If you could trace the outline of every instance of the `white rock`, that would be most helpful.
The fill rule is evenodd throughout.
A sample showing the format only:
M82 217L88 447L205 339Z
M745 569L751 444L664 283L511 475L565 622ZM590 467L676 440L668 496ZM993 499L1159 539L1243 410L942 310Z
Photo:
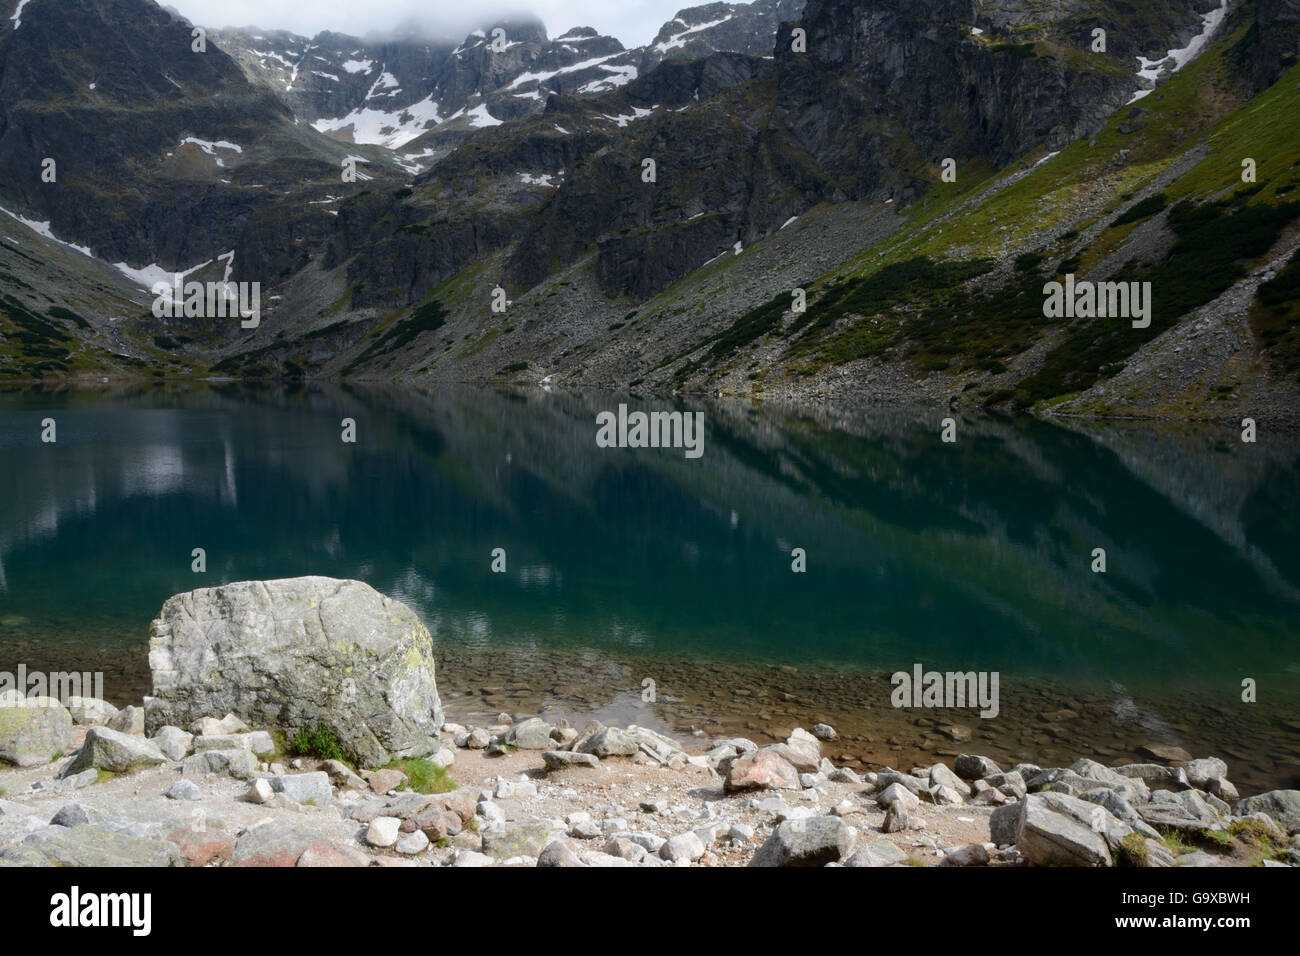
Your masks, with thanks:
M755 831L753 827L746 824L737 823L730 826L728 833L728 840L734 844L743 844L754 838Z
M682 861L691 862L699 859L705 852L704 844L695 832L687 832L673 837L666 841L660 849L659 853L662 858L671 862L678 863Z
M380 848L393 846L398 840L402 821L395 817L377 817L371 823L366 834L366 841L369 845Z
M414 832L404 835L396 844L395 848L396 852L406 855L415 855L421 853L429 846L430 842L426 834L421 830L415 830Z
M268 780L259 778L252 782L245 794L245 800L250 803L261 805L269 803L273 800L275 792Z

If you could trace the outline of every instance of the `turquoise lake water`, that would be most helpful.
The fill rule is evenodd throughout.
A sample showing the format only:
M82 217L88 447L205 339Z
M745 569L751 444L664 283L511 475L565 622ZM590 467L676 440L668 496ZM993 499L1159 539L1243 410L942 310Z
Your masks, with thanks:
M170 594L229 581L317 574L360 579L416 608L444 647L877 669L997 670L1006 682L1038 676L1068 685L1195 692L1234 706L1247 676L1271 695L1296 695L1300 679L1300 441L1262 429L1258 444L1243 444L1236 429L1097 423L1058 425L1027 418L959 419L957 443L940 442L939 411L888 411L835 420L736 403L685 403L634 395L340 390L258 394L232 387L181 391L0 394L0 666L128 660L143 670L149 622ZM704 455L692 461L679 450L597 448L596 414L621 402L633 409L705 411ZM57 443L39 441L45 417L57 422ZM192 549L206 549L207 572L191 572ZM356 444L340 440L343 418L357 421ZM806 573L791 572L794 548L806 551ZM1106 549L1106 573L1089 569L1097 547ZM490 570L496 548L506 550L506 573Z

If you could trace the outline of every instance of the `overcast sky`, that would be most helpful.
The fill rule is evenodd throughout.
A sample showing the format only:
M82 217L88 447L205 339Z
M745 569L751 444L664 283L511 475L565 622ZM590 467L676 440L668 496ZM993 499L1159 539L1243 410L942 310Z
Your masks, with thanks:
M413 18L439 33L459 40L482 21L510 10L531 12L544 22L552 38L576 26L590 26L602 33L615 36L629 47L645 45L679 9L699 5L708 0L503 0L500 4L478 0L162 0L164 5L174 7L194 23L212 27L255 25L267 29L284 29L308 36L325 29L363 36L370 31L388 31Z

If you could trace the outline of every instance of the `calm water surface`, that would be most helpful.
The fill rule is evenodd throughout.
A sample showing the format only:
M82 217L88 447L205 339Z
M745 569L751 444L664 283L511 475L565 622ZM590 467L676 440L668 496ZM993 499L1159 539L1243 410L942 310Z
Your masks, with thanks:
M1084 693L1166 700L1183 693L1234 714L1247 676L1258 682L1262 703L1295 702L1300 691L1300 442L1264 431L1256 445L1244 445L1234 429L1102 424L1059 426L1027 418L964 419L955 445L939 441L938 413L888 411L835 421L740 404L691 405L706 412L705 455L690 461L678 450L601 450L594 441L596 412L618 406L666 410L672 402L647 396L460 391L422 395L390 390L253 394L233 388L127 393L4 393L0 403L0 669L68 664L108 670L110 687L145 682L148 623L170 594L222 582L316 574L360 579L416 608L443 650L705 663L742 668L774 664L880 672L925 668L1000 671L1003 685L1042 679ZM41 420L57 419L58 443L41 444ZM339 439L344 417L357 420L357 443ZM191 551L206 549L207 573L191 572ZM807 573L791 573L793 548L807 553ZM1107 573L1089 570L1097 547L1107 550ZM495 548L507 551L506 574L489 569ZM1271 755L1281 777L1295 753ZM445 666L439 683L456 686L457 675Z

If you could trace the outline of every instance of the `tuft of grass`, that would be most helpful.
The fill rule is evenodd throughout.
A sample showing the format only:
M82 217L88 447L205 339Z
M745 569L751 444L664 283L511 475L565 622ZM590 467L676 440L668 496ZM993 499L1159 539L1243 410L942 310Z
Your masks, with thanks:
M1201 835L1207 841L1225 849L1232 843L1233 835L1227 830L1203 830Z
M458 787L457 782L450 777L445 769L423 758L403 758L390 763L383 769L394 769L402 771L406 775L408 789L423 794L434 794L448 792Z
M1226 833L1229 839L1235 838L1244 843L1248 851L1248 866L1260 866L1266 860L1280 860L1286 856L1289 848L1285 845L1279 845L1275 840L1275 836L1265 827L1256 821L1250 820L1235 820L1229 824ZM1218 840L1218 835L1206 831L1205 836Z
M1115 865L1127 865L1139 867L1147 865L1148 849L1144 838L1140 833L1134 832L1123 838L1119 848L1115 851L1114 858Z
M1177 831L1170 830L1162 832L1161 841L1168 850L1176 857L1192 852L1193 848L1186 843Z
M289 743L292 752L300 756L309 756L324 760L333 760L346 761L346 756L333 731L326 725L318 725L310 730L300 726Z

